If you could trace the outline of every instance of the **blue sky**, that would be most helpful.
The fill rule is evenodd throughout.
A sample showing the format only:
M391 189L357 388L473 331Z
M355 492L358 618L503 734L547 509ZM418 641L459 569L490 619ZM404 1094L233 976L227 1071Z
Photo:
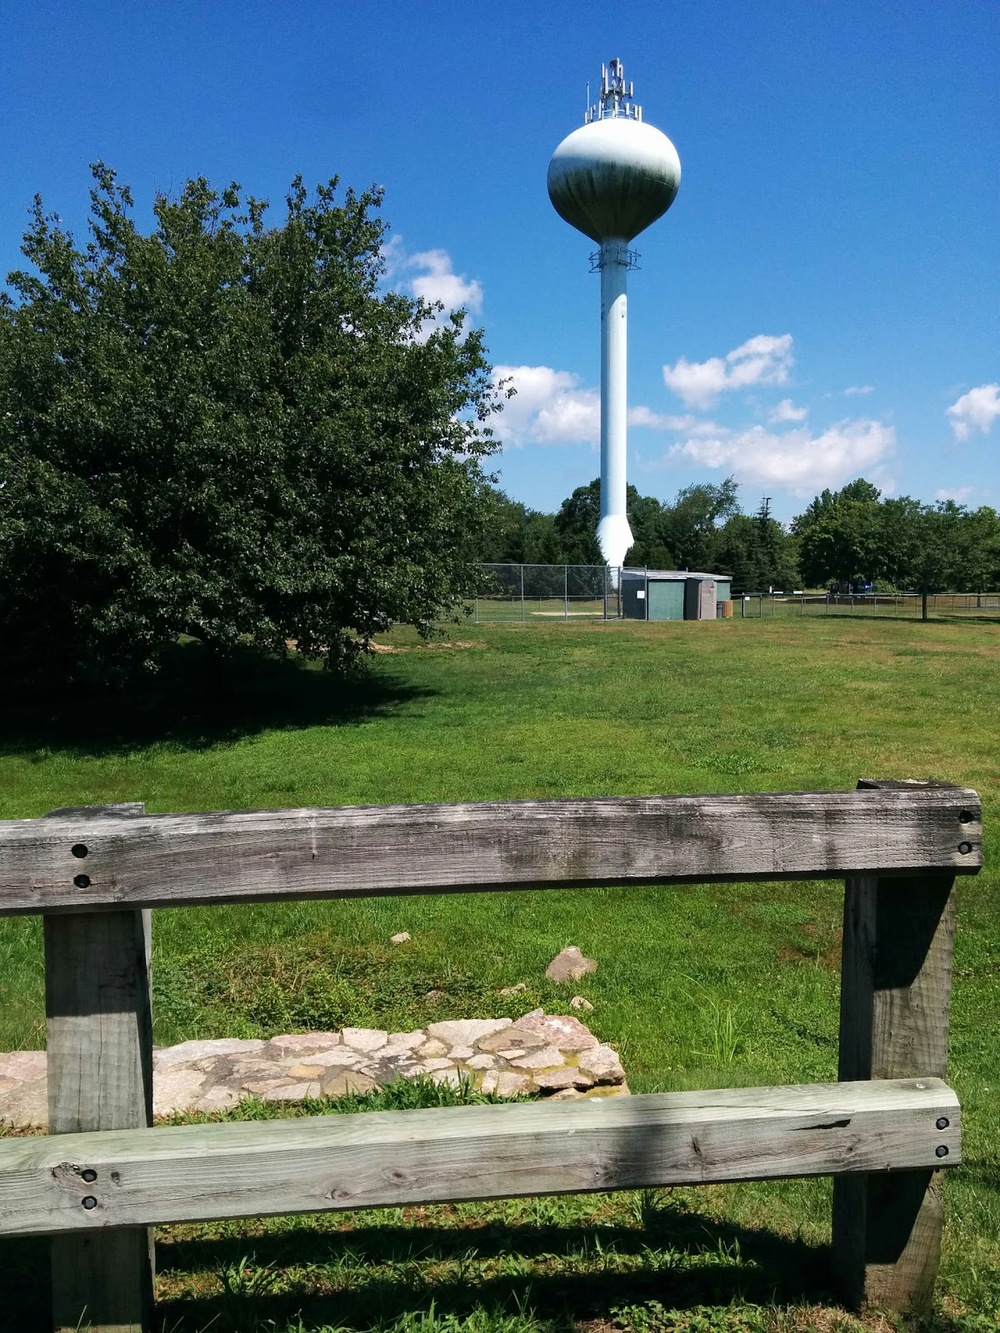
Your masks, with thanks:
M547 510L598 473L599 279L587 271L592 243L559 220L545 194L546 164L559 141L582 122L587 81L596 84L602 62L620 56L647 118L675 142L684 174L673 209L635 242L642 268L630 276L629 481L666 500L682 486L735 473L748 511L769 494L776 517L790 519L819 490L864 474L891 493L1000 506L997 454L1000 437L1000 7L995 0L686 0L651 2L416 0L55 2L6 0L0 14L0 86L5 114L0 154L0 268L13 268L33 193L77 232L84 226L90 161L103 157L133 189L144 221L150 199L200 173L280 202L291 176L384 186L395 285L468 306L486 330L491 357L520 387L499 424L501 485L515 498Z

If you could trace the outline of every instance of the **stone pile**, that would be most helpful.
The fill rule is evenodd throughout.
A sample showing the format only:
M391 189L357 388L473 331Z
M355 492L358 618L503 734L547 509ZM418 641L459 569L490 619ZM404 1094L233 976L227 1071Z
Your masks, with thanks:
M154 1051L154 1115L163 1116L179 1111L221 1111L252 1095L269 1102L298 1102L308 1098L336 1097L373 1091L398 1078L426 1077L455 1086L468 1079L476 1089L506 1095L540 1095L558 1098L617 1095L629 1092L617 1052L600 1042L575 1016L546 1014L539 1008L518 1018L445 1020L406 1033L348 1027L339 1032L296 1034L265 1039L223 1039L187 1042ZM46 1053L31 1051L0 1054L0 1122L21 1127L46 1125Z

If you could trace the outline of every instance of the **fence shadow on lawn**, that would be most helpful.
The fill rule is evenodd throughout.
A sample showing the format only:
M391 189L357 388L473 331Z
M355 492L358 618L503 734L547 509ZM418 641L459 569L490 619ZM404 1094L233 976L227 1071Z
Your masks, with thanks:
M10 685L0 690L0 754L48 757L55 752L92 757L137 750L158 742L196 751L242 739L266 730L351 725L380 716L434 693L381 671L377 674L362 661L349 675L316 668L290 653L284 657L241 651L216 660L197 643L178 644L159 673L140 684L116 691L83 686L40 697L23 697Z
M996 614L941 610L929 612L927 620L923 621L918 608L917 612L882 610L881 605L876 614L870 607L851 610L838 609L828 614L829 619L871 622L895 622L900 623L942 625L973 624L1000 628L1000 617ZM789 611L785 613L779 612L774 618L778 620L803 618L820 619L825 618L825 612L805 612ZM758 615L754 613L745 619L759 619ZM770 619L770 613L765 613L763 619Z
M656 1300L666 1307L683 1309L743 1301L769 1307L833 1301L829 1248L713 1219L667 1202L646 1215L646 1226L489 1223L483 1227L386 1226L334 1232L297 1229L253 1237L159 1242L157 1271L167 1281L186 1272L226 1273L246 1264L255 1276L245 1293L234 1288L204 1299L167 1299L160 1307L165 1327L185 1331L210 1327L220 1333L301 1321L303 1330L330 1327L360 1330L429 1312L461 1319L476 1308L511 1317L524 1309L569 1331L583 1320L609 1320L616 1308ZM279 1289L284 1264L310 1269L324 1286L323 1267L343 1276L341 1289L309 1294L295 1280L287 1292ZM458 1265L458 1275L434 1277L432 1271L439 1264ZM624 1271L614 1271L615 1256L622 1257ZM480 1262L486 1271L481 1277L473 1270Z

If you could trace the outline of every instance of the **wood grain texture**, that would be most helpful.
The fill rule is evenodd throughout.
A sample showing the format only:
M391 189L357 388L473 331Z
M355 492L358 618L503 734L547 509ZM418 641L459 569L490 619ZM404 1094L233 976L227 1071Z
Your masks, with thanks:
M130 910L99 913L74 913L44 919L45 940L49 1131L54 1136L94 1130L134 1129L152 1124L152 1034L149 968L150 932L149 912ZM57 1333L87 1327L95 1333L142 1333L150 1327L153 1291L152 1238L144 1228L89 1235L52 1237L52 1321ZM88 822L141 816L144 807L97 807Z
M946 1076L955 910L954 878L947 875L930 875L903 882L872 875L848 878L845 895L839 1075L842 1079L894 1079L915 1075ZM834 1261L850 1304L920 1313L929 1309L940 1259L943 1218L943 1180L941 1172L928 1169L885 1179L876 1176L841 1178L834 1182L833 1229Z
M982 865L979 797L968 789L927 787L847 792L661 797L312 809L87 819L71 814L50 819L0 822L0 912L56 912L206 903L528 887L843 876L850 873L905 875L926 870L973 874ZM88 851L83 859L72 852L83 845Z
M947 1144L950 1164L960 1161L959 1107L954 1092L940 1080L924 1079L662 1094L556 1103L509 1104L176 1127L52 1138L0 1140L0 1232L12 1235L428 1202L827 1174L833 1172L910 1170L935 1164L937 1147ZM944 1132L935 1126L942 1116L950 1122ZM97 1201L89 1211L83 1208L84 1197Z
M48 1073L49 1130L53 1135L99 1128L131 1128L151 1123L152 1095L152 1039L148 965L147 916L140 910L48 916L44 920Z

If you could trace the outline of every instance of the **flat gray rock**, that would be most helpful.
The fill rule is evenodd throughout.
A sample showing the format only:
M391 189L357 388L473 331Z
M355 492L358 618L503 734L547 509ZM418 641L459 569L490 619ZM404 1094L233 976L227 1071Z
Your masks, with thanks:
M360 1071L330 1073L320 1084L321 1095L335 1098L362 1094L376 1090L378 1085L375 1080L368 1075Z
M538 1050L530 1052L510 1060L510 1064L517 1070L538 1070L554 1068L564 1066L566 1062L563 1054L557 1047L547 1046Z
M341 1044L341 1034L337 1032L313 1032L309 1033L285 1035L272 1038L266 1043L266 1055L278 1058L291 1054L307 1054Z
M227 1055L249 1055L261 1052L265 1044L264 1040L250 1039L221 1038L217 1039L187 1041L171 1047L154 1050L154 1070L167 1069L178 1065L192 1063L197 1060Z
M594 1048L581 1053L578 1059L578 1067L584 1072L592 1075L595 1082L603 1084L624 1083L625 1075L617 1053L609 1046L599 1045Z
M428 1035L446 1043L449 1048L456 1046L470 1046L512 1025L512 1020L508 1018L485 1020L470 1019L438 1022L430 1024L427 1029Z
M379 1030L352 1028L347 1027L342 1030L342 1039L344 1044L354 1050L365 1052L375 1051L388 1044L388 1033L384 1030Z
M563 1051L578 1052L594 1048L599 1045L597 1038L575 1016L561 1015L542 1015L538 1016L528 1016L518 1021L515 1029L519 1036L523 1033L531 1033Z
M45 1051L16 1051L8 1053L0 1054L0 1077L20 1082L46 1077L47 1059Z

